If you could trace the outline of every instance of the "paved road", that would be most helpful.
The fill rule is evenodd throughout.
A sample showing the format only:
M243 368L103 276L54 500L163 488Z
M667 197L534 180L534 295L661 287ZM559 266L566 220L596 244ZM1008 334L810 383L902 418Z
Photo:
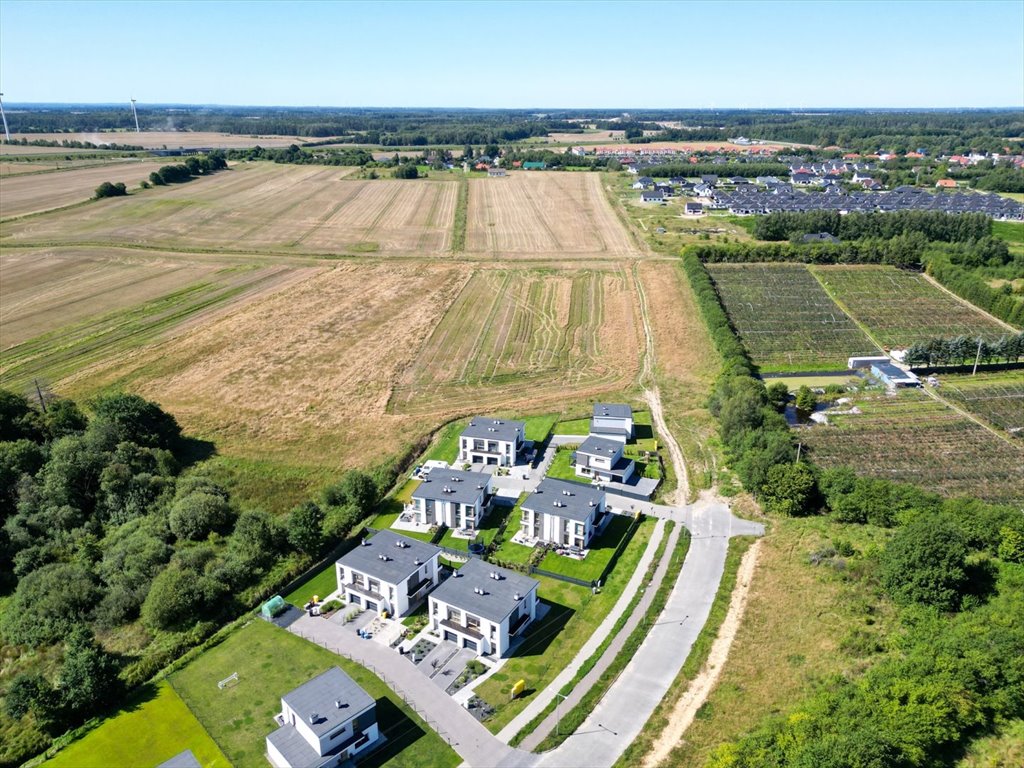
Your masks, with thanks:
M666 576L668 567L682 531L682 525L676 525L669 536L664 553L647 588L628 619L597 662L579 682L554 711L538 725L536 729L523 740L519 747L532 752L556 727L561 715L568 713L596 683L615 659L629 637L640 623ZM593 633L592 639L604 640L610 632L610 628ZM548 686L544 693L551 692L551 699L561 687ZM624 591L623 598L631 598L636 594L636 589ZM647 571L638 567L634 575L643 575ZM665 522L659 519L658 526L663 527Z

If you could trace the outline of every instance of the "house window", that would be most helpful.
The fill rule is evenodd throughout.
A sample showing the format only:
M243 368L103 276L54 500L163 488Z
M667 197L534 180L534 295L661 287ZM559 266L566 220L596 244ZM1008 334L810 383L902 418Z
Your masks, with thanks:
M478 617L468 614L467 613L466 620L466 626L470 628L479 629L480 625L480 620Z
M363 574L352 571L352 583L361 587L362 587L364 583Z
M380 583L376 580L370 579L368 582L368 589L371 591L379 594L380 590Z
M334 740L345 732L347 725L343 725L343 726L339 728L328 736L328 740Z

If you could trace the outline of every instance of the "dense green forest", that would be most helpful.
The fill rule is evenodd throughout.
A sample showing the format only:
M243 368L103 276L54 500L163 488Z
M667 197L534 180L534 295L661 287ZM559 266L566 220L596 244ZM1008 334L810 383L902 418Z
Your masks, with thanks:
M237 505L223 485L204 470L204 460L215 447L183 435L174 418L140 396L114 393L98 397L82 407L68 399L50 399L37 408L19 394L0 390L0 633L7 682L0 707L0 766L14 765L45 748L53 737L97 714L215 630L300 573L331 544L345 537L376 505L394 473L386 470L379 479L353 470L324 491L321 500L305 502L283 517Z
M842 147L866 153L886 149L902 153L923 148L933 155L974 151L991 152L1020 151L1024 129L1024 113L1019 109L967 110L821 110L812 114L781 110L632 110L626 120L621 110L520 110L210 107L179 105L138 105L138 119L144 131L219 131L244 135L277 134L318 138L332 136L367 145L408 146L503 143L560 132L582 132L578 120L591 120L599 128L623 130L630 141L666 140L722 140L739 135L757 139ZM19 133L129 131L134 127L129 105L50 105L10 104L11 131ZM664 130L657 121L677 121L682 127ZM664 131L659 137L643 137L644 129Z

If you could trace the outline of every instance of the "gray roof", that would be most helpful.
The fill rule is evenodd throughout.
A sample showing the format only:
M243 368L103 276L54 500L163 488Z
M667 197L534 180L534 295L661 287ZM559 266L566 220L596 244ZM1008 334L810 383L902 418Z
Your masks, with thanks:
M535 492L529 495L522 503L522 508L536 512L541 512L578 521L583 521L590 517L605 496L604 492L589 485L545 477L538 486Z
M339 727L375 704L375 700L341 669L335 665L282 697L283 702L297 714L310 728L319 737Z
M484 417L475 417L463 431L460 436L465 437L513 442L517 441L517 432L522 435L525 430L525 422Z
M631 408L628 404L606 403L599 402L594 404L593 409L593 417L599 417L622 418L632 418L632 412Z
M613 440L591 435L577 448L577 453L581 453L592 455L612 457L621 452L623 448L623 443Z
M186 749L157 766L157 768L203 768L198 760L190 749Z
M412 499L421 498L431 500L449 501L461 504L471 504L475 503L490 480L490 475L481 473L439 468L432 471L429 475L412 494Z
M515 597L523 598L539 585L539 581L519 573L492 565L476 558L471 559L452 576L446 580L431 593L432 597L485 619L499 623L515 609L519 601ZM491 572L500 575L500 579L491 578ZM474 588L480 588L485 594L475 593Z
M871 362L871 369L890 379L898 380L911 379L916 379L915 375L904 370L889 362Z
M294 725L288 724L279 728L268 736L267 740L272 744L291 766L303 766L303 768L313 768L335 758L321 756L298 732Z
M390 584L397 584L405 579L433 557L441 552L439 548L429 543L396 534L389 530L381 530L372 537L353 549L336 562Z

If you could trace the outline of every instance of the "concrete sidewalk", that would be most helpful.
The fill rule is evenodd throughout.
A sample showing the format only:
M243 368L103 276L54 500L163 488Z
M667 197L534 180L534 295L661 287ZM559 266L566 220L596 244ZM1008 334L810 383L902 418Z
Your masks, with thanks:
M649 585L628 619L594 666L579 682L556 710L548 715L537 728L522 741L520 748L532 752L555 729L561 715L565 715L582 700L620 653L626 641L640 623L653 600L658 589L664 580L674 551L678 544L683 526L677 524L668 537L665 550ZM595 633L595 637L605 638L612 628L604 632ZM560 689L549 686L544 692L552 691L552 695ZM647 567L637 570L637 574L646 574ZM631 598L636 590L622 593ZM663 527L665 522L659 519L658 526Z
M559 691L572 680L585 661L591 657L612 630L638 590L664 534L665 525L663 520L658 520L648 544L635 570L615 605L591 636L584 644L570 663L506 726L498 734L499 739L506 743L528 723L545 709Z
M729 538L735 535L763 535L763 526L735 518L724 504L704 502L688 509L692 536L689 552L665 608L632 659L579 729L558 748L542 756L539 765L552 767L583 766L602 768L613 764L640 732L678 674L707 619L723 574Z

